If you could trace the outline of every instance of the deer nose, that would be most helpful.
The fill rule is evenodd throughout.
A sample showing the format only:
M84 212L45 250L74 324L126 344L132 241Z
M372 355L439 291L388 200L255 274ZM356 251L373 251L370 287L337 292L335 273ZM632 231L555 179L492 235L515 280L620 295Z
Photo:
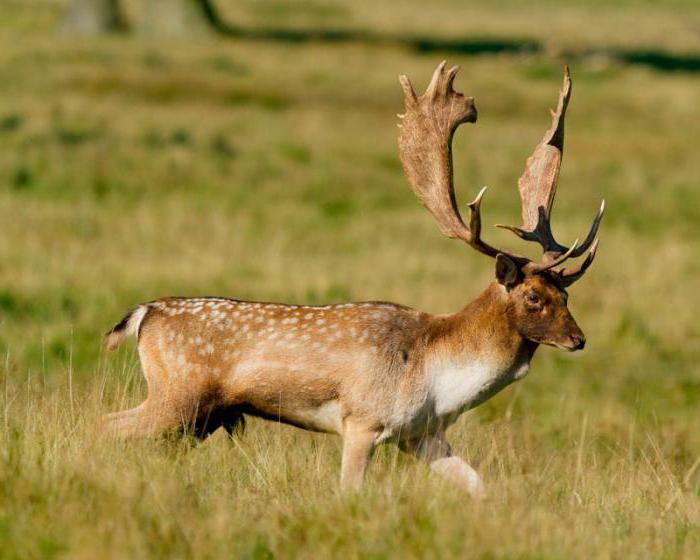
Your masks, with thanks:
M585 336L581 335L571 335L571 339L576 350L580 350L584 349L586 342Z

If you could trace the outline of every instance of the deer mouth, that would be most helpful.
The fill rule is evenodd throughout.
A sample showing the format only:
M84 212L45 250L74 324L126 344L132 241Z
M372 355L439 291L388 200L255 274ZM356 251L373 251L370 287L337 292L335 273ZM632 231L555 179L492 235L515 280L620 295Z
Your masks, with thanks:
M578 350L579 349L572 345L566 345L558 343L552 343L548 345L567 351L568 352L574 352Z
M582 350L585 346L586 341L584 337L580 336L572 336L569 341L564 343L560 342L545 342L545 344L561 349L571 352Z

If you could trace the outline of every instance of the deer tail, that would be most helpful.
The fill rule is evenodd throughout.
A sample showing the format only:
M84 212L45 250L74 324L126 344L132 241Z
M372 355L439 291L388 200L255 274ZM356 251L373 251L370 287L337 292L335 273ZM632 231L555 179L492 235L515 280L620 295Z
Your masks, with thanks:
M105 345L108 350L114 350L120 345L125 338L132 335L138 336L141 325L150 308L147 304L142 304L129 312L109 331L105 334Z

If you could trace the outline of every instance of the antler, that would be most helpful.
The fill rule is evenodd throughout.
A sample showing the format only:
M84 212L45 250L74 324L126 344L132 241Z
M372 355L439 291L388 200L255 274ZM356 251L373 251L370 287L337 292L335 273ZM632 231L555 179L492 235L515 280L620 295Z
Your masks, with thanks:
M556 110L552 111L552 124L527 161L525 170L518 182L521 201L523 225L521 228L511 226L497 225L511 231L524 240L537 242L542 246L544 263L557 274L565 285L569 285L582 276L594 258L597 245L596 235L606 206L603 200L590 230L583 243L572 251L557 242L551 231L550 217L556 191L563 154L565 113L571 96L571 80L568 66L565 65L563 83ZM594 243L584 262L574 269L557 268L563 255L568 254L568 258L574 258L583 254Z
M434 72L430 84L423 95L417 97L407 76L401 75L399 79L404 92L406 111L404 115L397 115L403 120L399 137L399 152L405 174L416 196L435 218L442 233L448 237L461 239L480 252L494 258L501 252L518 259L523 258L497 249L486 243L480 238L481 228L480 203L486 188L484 187L470 205L469 228L465 225L458 208L453 185L452 138L457 127L464 122L476 122L477 113L473 97L467 97L453 89L453 82L459 67L444 70L447 62L443 61Z
M503 226L525 240L538 242L543 248L543 262L535 263L519 255L493 247L482 240L480 206L485 186L470 205L469 226L465 225L458 208L453 185L452 150L452 138L458 126L465 122L476 122L477 114L473 99L453 90L453 84L458 68L454 67L446 72L444 60L437 68L425 93L417 97L407 76L401 75L399 79L404 92L406 111L404 115L398 115L403 121L399 138L399 151L405 174L414 192L420 201L434 216L443 234L448 237L461 239L480 252L494 258L500 253L507 255L530 273L540 273L548 270L557 275L564 285L569 285L582 276L593 260L598 243L596 236L604 209L603 203L583 244L579 245L578 240L569 248L558 243L551 232L550 215L555 195L563 151L565 113L571 93L571 83L568 67L565 68L564 82L556 111L552 111L552 124L526 164L526 170L518 182L522 206L523 227ZM593 244L584 262L576 268L565 269L560 265L569 258L580 256Z

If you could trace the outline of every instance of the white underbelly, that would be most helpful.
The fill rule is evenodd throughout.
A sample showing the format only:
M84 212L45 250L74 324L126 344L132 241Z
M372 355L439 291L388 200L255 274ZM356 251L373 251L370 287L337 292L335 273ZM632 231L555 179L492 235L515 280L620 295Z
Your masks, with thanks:
M287 410L282 413L285 419L301 427L317 431L341 434L342 430L342 423L340 409L340 405L338 400L330 400L317 407L296 408L292 410Z

